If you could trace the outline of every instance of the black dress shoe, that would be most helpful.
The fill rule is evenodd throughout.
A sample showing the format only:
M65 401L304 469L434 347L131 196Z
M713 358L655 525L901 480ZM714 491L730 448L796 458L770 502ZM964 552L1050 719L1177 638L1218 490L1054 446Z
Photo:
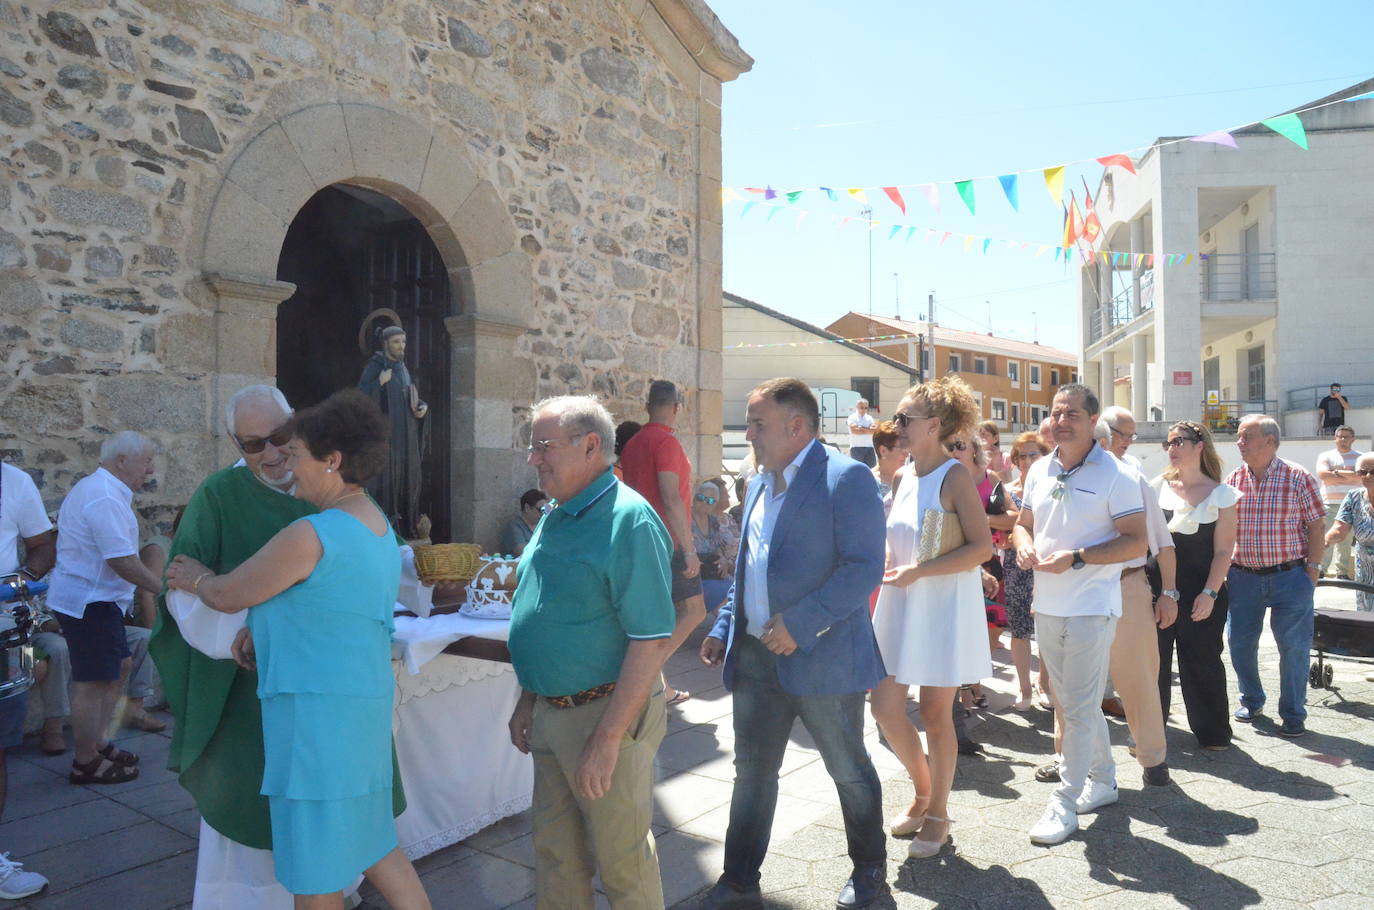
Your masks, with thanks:
M756 887L749 889L739 889L721 878L712 888L700 903L701 910L761 910L763 906L760 888Z
M858 910L869 907L890 890L885 878L886 870L884 865L855 868L851 877L844 885L836 900L836 905L839 910Z

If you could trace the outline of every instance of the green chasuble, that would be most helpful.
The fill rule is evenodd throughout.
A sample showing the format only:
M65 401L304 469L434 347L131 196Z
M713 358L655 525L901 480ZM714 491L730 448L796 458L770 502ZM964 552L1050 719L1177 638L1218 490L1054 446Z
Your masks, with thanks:
M149 648L161 676L175 720L168 765L195 799L203 820L226 838L256 849L272 848L267 798L259 794L265 762L260 705L256 693L257 673L242 670L231 660L213 660L185 643L162 598L158 597L158 613ZM242 465L215 472L198 488L185 509L168 558L185 553L219 574L230 572L262 548L277 533L298 518L318 511L310 503L270 489ZM393 750L393 810L398 816L406 806ZM339 749L348 749L348 731L339 730Z

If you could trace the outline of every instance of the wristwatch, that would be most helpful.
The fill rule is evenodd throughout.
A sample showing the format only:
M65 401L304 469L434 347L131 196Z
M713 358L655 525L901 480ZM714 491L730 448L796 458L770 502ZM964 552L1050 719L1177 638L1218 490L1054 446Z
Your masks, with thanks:
M1177 602L1182 594L1176 589L1165 589L1160 592L1160 597L1167 597L1176 601Z
M1083 557L1083 552L1080 548L1073 551L1072 569L1080 569L1084 567L1086 563Z
M1210 588L1205 588L1200 592L1214 600L1216 600L1219 596L1219 592Z

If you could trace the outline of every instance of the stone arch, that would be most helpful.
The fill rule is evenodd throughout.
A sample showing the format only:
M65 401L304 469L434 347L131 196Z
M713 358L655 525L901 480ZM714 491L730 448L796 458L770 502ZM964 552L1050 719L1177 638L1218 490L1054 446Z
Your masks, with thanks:
M227 156L206 193L195 226L196 248L192 252L212 293L215 363L213 398L220 404L241 385L276 378L276 308L295 288L276 279L278 258L290 224L304 203L322 188L336 184L361 185L396 199L420 220L443 256L452 280L455 312L444 321L450 335L452 495L467 507L454 509L454 539L487 540L495 529L485 526L506 515L518 472L512 434L511 410L528 405L536 389L533 367L515 356L514 343L532 325L535 284L515 226L497 189L481 175L452 127L423 122L405 113L372 103L313 99L264 118L238 149ZM221 439L221 457L228 454L228 441Z

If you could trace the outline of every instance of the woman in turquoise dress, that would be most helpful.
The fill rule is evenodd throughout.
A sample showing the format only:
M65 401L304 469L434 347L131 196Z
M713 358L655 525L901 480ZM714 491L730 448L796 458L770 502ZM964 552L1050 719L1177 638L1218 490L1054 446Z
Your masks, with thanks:
M430 905L415 870L398 846L392 810L393 767L391 741L393 682L390 662L393 607L399 582L400 562L397 541L384 515L363 490L386 462L389 431L377 406L356 390L345 390L290 419L294 495L321 509L289 525L235 571L219 577L189 557L178 556L167 571L168 587L190 591L212 608L229 614L249 608L246 627L234 644L235 657L244 666L257 669L265 752L262 792L269 800L276 877L295 897L296 908L343 908L343 890L363 873L396 910L428 910Z

